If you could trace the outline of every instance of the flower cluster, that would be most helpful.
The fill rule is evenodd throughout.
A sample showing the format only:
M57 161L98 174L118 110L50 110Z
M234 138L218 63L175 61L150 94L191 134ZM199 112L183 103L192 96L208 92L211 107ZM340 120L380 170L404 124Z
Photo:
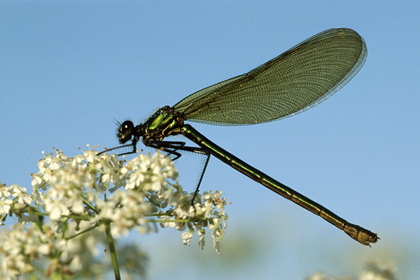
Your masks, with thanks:
M0 277L9 278L33 271L35 260L48 259L47 275L62 274L70 275L78 271L82 265L80 255L87 252L92 256L96 253L95 238L85 238L99 232L106 233L108 241L124 235L133 229L145 234L156 230L156 225L175 228L181 231L184 244L188 245L195 231L200 236L199 243L203 248L206 228L211 230L215 251L220 252L220 244L227 221L227 216L224 209L226 202L220 192L197 194L184 192L177 182L178 173L169 157L157 152L151 156L142 154L127 162L120 160L118 156L105 153L99 155L92 149L74 157L66 157L61 150L56 150L54 154L46 154L44 158L38 162L39 172L32 175L33 194L28 194L25 189L15 185L10 186L0 185L0 221L4 224L7 217L14 216L18 217L18 223L9 229L0 233L0 250L1 266Z
M398 274L396 265L391 261L386 262L382 260L377 260L375 261L371 261L367 263L363 271L362 270L358 276L332 276L322 272L317 272L304 279L311 280L344 280L348 279L371 280L395 280L400 279Z

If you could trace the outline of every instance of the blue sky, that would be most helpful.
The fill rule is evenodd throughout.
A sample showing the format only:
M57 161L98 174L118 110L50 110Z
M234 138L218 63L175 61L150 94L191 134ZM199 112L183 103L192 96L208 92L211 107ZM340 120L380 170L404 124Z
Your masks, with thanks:
M205 252L201 252L194 243L189 248L182 245L178 232L167 230L151 237L136 238L151 255L150 279L163 279L181 272L186 279L209 278L228 276L232 279L279 278L300 279L318 270L338 275L361 270L367 261L376 259L395 260L403 277L420 273L414 264L419 261L420 205L419 201L420 147L419 103L420 70L419 1L304 1L174 1L8 1L0 1L0 132L0 181L8 185L15 183L28 188L42 151L57 147L69 155L75 155L87 144L111 147L117 144L114 120L141 122L156 108L173 104L199 89L250 70L320 31L335 27L351 27L364 37L368 48L368 57L364 66L352 81L324 103L292 118L254 126L230 127L193 124L203 134L234 154L282 182L327 207L349 221L377 232L382 239L370 249L360 245L321 219L280 197L213 158L209 165L202 188L222 191L233 204L227 208L230 217L227 235L222 246L222 256L214 256L209 239ZM186 155L177 163L184 188L193 190L202 162L198 156ZM241 265L232 264L239 256L229 254L229 247L239 240L248 240L257 247L240 256Z

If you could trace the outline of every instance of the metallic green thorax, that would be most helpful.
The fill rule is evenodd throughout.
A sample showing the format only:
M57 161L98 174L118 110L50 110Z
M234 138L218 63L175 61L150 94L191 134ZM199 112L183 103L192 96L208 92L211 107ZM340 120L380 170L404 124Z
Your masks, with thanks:
M176 112L170 106L166 106L156 111L145 123L141 124L136 127L138 137L142 137L143 142L146 143L151 140L161 141L168 136L180 134L181 129L184 123L182 115Z

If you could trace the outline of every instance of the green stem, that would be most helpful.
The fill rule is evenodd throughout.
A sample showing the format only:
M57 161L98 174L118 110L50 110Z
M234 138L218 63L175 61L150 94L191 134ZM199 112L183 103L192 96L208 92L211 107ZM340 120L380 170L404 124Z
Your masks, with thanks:
M111 230L110 223L107 223L106 226L106 232L107 240L111 256L112 262L115 278L116 280L120 280L121 278L119 268L116 251L114 242L113 238L111 234Z
M76 234L65 238L67 240L69 240L78 236L92 230L93 229L99 226L99 223L94 225L93 226L86 229Z
M187 219L171 220L156 220L148 219L147 222L154 223L168 223L172 222L179 223L186 223L194 221L199 221L199 219L193 220L195 219Z
M98 211L95 206L92 205L84 196L79 194L78 197L79 195L79 199L80 197L88 208L89 208L97 214L98 214Z

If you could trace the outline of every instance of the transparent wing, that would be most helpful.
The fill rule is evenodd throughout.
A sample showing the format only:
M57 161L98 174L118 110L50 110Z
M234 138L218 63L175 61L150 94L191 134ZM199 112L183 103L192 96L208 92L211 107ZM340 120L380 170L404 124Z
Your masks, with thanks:
M287 117L304 111L320 103L332 95L353 78L363 65L367 55L367 50L363 38L351 29L339 28L341 29L330 29L313 36L271 60L244 74L221 82L193 93L174 105L175 110L184 114L185 119L192 121L226 125L257 124Z

